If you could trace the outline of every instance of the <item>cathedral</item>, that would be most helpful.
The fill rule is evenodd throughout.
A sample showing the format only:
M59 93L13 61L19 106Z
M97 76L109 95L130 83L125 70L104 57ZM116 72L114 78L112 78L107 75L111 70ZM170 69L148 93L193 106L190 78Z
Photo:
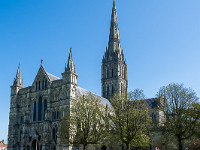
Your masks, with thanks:
M58 136L59 132L59 122L60 118L69 112L71 99L74 99L78 95L84 95L90 92L78 86L78 74L77 74L72 56L72 47L70 51L67 64L61 78L59 78L47 72L44 67L42 62L32 85L24 88L21 76L20 65L18 66L16 77L11 88L10 111L9 118L8 141L8 150L54 150L73 149L69 147L64 149ZM104 105L109 104L109 100L113 95L115 93L121 93L128 92L127 67L123 52L121 48L120 39L115 2L114 0L112 11L110 27L109 42L102 60L101 77L101 96L98 96Z

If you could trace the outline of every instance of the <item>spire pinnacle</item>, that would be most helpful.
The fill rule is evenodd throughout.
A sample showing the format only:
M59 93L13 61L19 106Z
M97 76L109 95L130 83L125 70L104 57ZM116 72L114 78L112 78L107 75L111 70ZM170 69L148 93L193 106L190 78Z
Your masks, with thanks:
M65 68L65 72L71 71L71 72L75 73L75 66L73 62L72 53L72 47L70 47L70 54L69 54L67 66Z
M113 0L113 5L111 18L110 29L109 41L108 46L109 53L114 52L121 52L120 41L119 31L117 17L117 12L115 2L115 0Z
M113 0L113 9L115 6L115 0Z
M16 77L14 80L14 81L13 85L16 86L23 86L23 82L21 78L20 64L20 62L17 70Z

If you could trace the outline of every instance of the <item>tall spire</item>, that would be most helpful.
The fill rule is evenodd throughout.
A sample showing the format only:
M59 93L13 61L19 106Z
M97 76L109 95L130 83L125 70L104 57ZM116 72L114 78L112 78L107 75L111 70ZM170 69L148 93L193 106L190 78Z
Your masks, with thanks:
M20 64L20 62L17 70L16 77L14 80L14 81L13 85L16 86L23 86L23 82L21 78Z
M102 85L102 96L105 98L109 99L116 93L121 94L119 93L124 93L129 90L128 89L127 70L127 65L125 60L124 59L124 55L122 50L121 49L119 31L117 17L117 12L115 2L115 0L113 0L113 5L111 18L110 29L110 33L109 37L108 48L106 46L106 51L103 57L102 62L102 68L101 73L102 77L101 81Z
M117 17L117 11L116 9L115 0L113 2L112 14L111 17L110 32L109 39L108 48L109 52L114 52L116 51L121 52L120 40L119 31Z
M73 62L72 53L72 46L70 49L70 54L69 54L67 66L65 68L65 72L69 72L68 71L75 73L75 66Z

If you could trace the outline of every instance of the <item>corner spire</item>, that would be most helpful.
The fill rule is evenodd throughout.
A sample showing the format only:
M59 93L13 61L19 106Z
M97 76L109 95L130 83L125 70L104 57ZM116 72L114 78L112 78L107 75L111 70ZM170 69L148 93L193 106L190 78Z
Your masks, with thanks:
M65 72L69 72L68 71L75 73L75 66L73 62L72 53L72 47L70 47L70 54L69 54L67 66L65 68Z
M14 80L14 81L13 85L16 86L22 86L23 88L23 82L21 78L20 64L20 62L17 70L16 77Z
M113 0L113 5L111 18L110 31L109 39L108 48L109 52L121 52L120 39L118 24L117 17L117 12L115 2L115 0Z

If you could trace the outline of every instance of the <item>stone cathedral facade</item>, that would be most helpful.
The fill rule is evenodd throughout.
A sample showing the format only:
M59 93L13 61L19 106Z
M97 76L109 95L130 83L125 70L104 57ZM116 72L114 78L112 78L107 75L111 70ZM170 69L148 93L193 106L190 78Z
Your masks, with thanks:
M64 148L58 136L59 132L59 119L69 113L70 109L70 100L74 98L78 95L84 95L90 92L78 86L78 74L76 73L72 55L72 48L70 51L67 64L61 78L59 78L47 72L44 67L42 61L40 67L32 85L24 88L21 76L20 65L18 66L16 77L12 86L11 87L10 114L9 115L8 144L8 150L54 150L73 149L72 147ZM115 93L121 93L128 92L127 67L123 52L121 48L116 8L114 0L112 10L109 39L108 46L102 60L101 83L102 97L98 96L102 101L103 104L109 104L109 100L113 95Z

